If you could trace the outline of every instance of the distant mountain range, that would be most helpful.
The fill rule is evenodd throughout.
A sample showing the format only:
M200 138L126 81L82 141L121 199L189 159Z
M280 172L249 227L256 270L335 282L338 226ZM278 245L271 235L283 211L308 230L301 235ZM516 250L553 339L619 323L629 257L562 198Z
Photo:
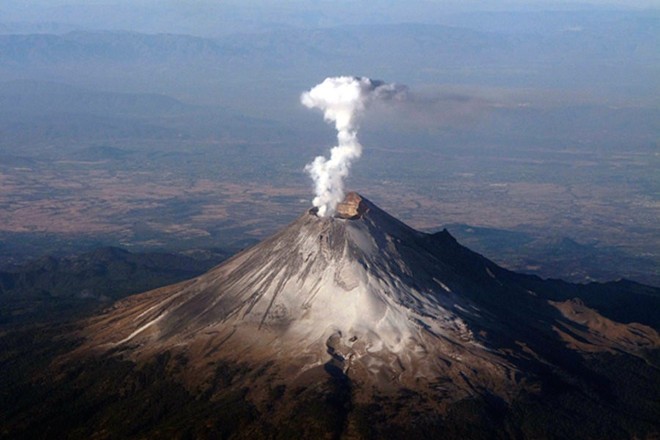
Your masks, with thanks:
M162 91L178 89L180 95L202 100L204 94L218 93L217 84L242 84L244 88L269 86L273 94L273 84L259 84L270 76L277 79L277 89L292 87L292 82L310 84L331 72L350 72L373 74L411 84L439 83L552 88L579 87L620 90L624 85L632 90L649 90L649 82L657 72L657 64L648 60L654 59L657 37L654 26L660 20L653 14L643 19L634 15L615 20L592 21L585 28L542 30L512 33L416 23L342 26L310 29L302 28L282 28L210 38L176 34L151 34L115 31L75 31L57 34L0 34L0 80L26 78L62 81L84 79L85 84L105 85L117 90L120 86ZM281 81L283 73L288 81Z

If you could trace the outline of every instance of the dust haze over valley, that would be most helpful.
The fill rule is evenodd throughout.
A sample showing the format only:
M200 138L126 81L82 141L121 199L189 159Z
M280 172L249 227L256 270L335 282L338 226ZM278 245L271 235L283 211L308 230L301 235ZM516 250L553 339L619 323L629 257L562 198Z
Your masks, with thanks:
M359 137L365 148L346 183L416 229L435 231L445 225L460 241L506 267L574 281L626 279L660 285L658 147L660 61L658 47L660 13L654 3L619 4L509 3L505 4L416 2L404 5L354 2L257 2L216 5L208 2L11 2L0 4L0 267L8 268L46 254L66 255L114 245L135 251L172 251L211 247L237 250L266 237L310 208L314 190L303 167L333 145L334 130L298 102L301 93L331 75L361 75L409 86L410 100L372 107L363 120Z

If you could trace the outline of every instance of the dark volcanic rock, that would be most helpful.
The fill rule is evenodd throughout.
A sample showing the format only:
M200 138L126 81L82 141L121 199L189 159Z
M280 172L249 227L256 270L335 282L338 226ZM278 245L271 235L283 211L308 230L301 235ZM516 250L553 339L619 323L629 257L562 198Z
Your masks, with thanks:
M71 257L56 258L51 256L44 257L6 271L0 271L0 325L33 322L41 320L66 319L78 311L87 311L99 305L106 304L125 296L191 278L207 270L226 258L228 254L217 252L206 255L201 259L179 254L163 253L132 253L116 247L103 247L90 252Z

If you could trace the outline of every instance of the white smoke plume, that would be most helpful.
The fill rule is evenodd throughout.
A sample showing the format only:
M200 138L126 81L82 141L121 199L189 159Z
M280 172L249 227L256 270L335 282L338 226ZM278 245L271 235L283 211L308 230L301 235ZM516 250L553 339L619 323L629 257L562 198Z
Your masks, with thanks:
M352 162L361 156L362 148L357 137L360 117L370 102L377 100L402 99L405 95L405 87L363 77L340 76L327 78L321 83L301 95L301 103L309 108L317 108L323 111L325 120L330 123L334 122L337 132L338 144L331 149L329 159L320 155L305 167L314 180L316 196L313 201L313 205L318 208L318 215L322 217L333 215L337 204L344 199L344 179L348 174Z

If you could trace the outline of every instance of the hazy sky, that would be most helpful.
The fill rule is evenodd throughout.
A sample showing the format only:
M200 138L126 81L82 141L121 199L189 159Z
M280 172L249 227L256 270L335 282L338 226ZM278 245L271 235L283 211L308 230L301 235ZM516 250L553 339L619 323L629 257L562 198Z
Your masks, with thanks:
M5 33L60 33L75 29L92 30L126 30L147 33L171 33L210 37L217 37L240 33L252 33L284 27L311 28L351 25L405 23L427 23L507 32L511 27L515 31L536 32L539 19L532 14L542 11L589 11L626 9L631 10L650 10L655 14L660 8L660 0L589 0L578 2L569 1L475 0L398 1L392 0L280 0L222 1L196 0L34 0L30 1L2 0L0 4L0 31L5 24ZM500 13L504 11L524 14L502 21L480 14L486 12Z
M56 6L54 5L62 5L117 4L131 4L135 5L146 4L174 5L207 4L268 5L280 5L284 3L294 4L323 5L333 5L345 3L362 4L386 3L395 4L399 2L395 0L364 1L356 0L261 0L227 0L221 1L199 0L76 0L33 0L29 1L21 0L6 0L2 3L11 6L42 5ZM531 6L578 5L616 5L632 7L636 6L657 7L660 3L656 0L583 0L578 2L569 0L556 0L552 1L544 0L510 0L506 1L492 0L456 0L452 1L442 0L430 0L422 1L418 0L405 2L408 7L412 7L422 4L432 4L457 6L458 5L477 9L486 8L505 8L515 6Z

